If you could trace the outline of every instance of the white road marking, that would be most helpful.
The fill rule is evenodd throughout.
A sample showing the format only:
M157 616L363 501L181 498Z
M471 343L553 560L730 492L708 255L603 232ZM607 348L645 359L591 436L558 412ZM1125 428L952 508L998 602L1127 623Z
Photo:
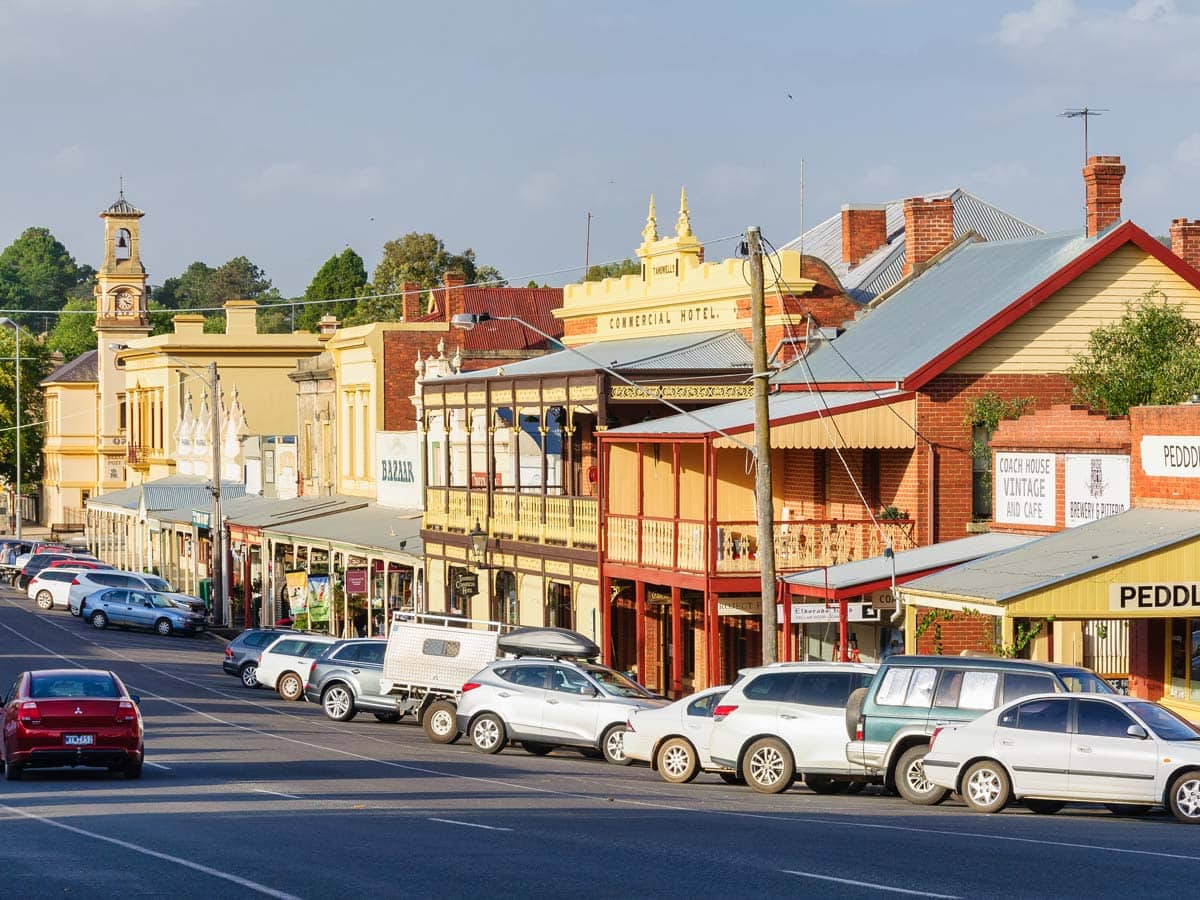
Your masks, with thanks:
M510 832L514 829L503 827L493 826L456 820L432 817L427 817L429 821L494 831Z
M171 771L170 767L159 763L152 762L148 760L143 760L144 765L150 766L156 768L167 771Z
M956 895L949 895L918 890L902 888L863 881L842 878L795 870L781 870L786 874L847 885L867 888L880 891L932 898L941 898L941 900L962 900Z
M16 815L79 835L111 844L149 857L176 864L213 877L225 880L252 891L281 900L301 900L295 895L275 889L254 881L186 859L146 848L123 840L89 831L41 816L16 807L0 804L0 808Z
M287 793L280 792L264 789L254 788L253 791L259 793L267 794L283 798L299 800L304 798L300 796Z

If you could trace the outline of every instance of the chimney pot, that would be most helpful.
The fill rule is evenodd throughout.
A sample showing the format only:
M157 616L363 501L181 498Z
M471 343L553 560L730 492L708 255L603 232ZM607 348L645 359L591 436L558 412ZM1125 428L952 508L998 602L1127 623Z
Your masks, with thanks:
M403 294L402 299L402 311L403 321L410 322L418 319L421 315L422 292L419 284L411 282L404 282L401 289Z
M904 201L905 235L906 250L903 274L907 276L920 268L931 258L951 244L954 239L954 207L951 197L927 199L920 197L909 198Z
M1175 218L1172 222L1170 228L1171 248L1174 253L1186 263L1194 268L1200 269L1200 219Z
M447 271L444 275L444 295L445 299L444 308L446 322L452 321L454 316L465 313L465 277L463 273L458 271Z
M842 261L853 267L887 244L886 204L847 204L842 207L841 215L842 233Z
M1085 180L1087 220L1087 235L1092 238L1121 219L1121 186L1126 169L1119 156L1091 156L1082 171Z

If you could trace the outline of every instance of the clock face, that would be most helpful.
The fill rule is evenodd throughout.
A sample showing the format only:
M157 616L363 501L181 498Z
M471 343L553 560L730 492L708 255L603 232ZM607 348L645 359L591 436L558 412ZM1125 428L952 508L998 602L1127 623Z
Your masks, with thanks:
M123 292L116 295L115 304L118 313L123 314L127 314L133 311L134 307L134 300L133 295L127 292Z

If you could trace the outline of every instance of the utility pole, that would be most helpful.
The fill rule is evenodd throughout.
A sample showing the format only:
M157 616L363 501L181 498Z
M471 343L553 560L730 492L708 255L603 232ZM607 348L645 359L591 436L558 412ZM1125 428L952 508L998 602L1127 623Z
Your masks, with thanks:
M756 501L758 556L761 578L761 634L763 664L774 663L777 657L776 569L775 564L773 494L770 461L769 371L767 361L763 262L760 232L757 226L749 226L746 231L751 275L752 338L755 424Z
M228 612L224 587L224 547L220 497L221 491L221 453L219 377L216 361L208 365L209 373L211 407L212 501L210 529L212 557L210 569L214 619L223 625L228 625Z
M586 281L588 270L590 267L590 223L592 218L592 214L589 210L587 213L585 244L585 256L584 279Z

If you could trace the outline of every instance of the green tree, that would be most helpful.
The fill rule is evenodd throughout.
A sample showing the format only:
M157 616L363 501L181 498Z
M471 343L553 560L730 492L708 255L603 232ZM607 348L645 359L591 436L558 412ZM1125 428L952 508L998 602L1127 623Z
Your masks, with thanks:
M361 257L352 249L348 247L340 253L332 256L320 267L302 297L307 304L296 309L296 327L315 331L319 319L326 314L334 315L340 320L344 320L354 312L357 303L354 299L336 303L323 303L313 302L357 297L367 284L367 274Z
M224 330L224 315L216 309L228 300L237 299L255 300L263 305L280 302L281 298L264 271L245 256L238 256L215 268L201 261L192 262L181 275L166 279L162 285L153 291L153 297L159 309L186 311L191 310L206 310L205 330L209 333L218 333Z
M61 352L66 360L71 360L86 352L97 348L97 338L93 330L95 309L94 300L82 297L73 297L67 300L47 338L48 350Z
M627 258L619 262L612 262L590 266L587 270L584 281L598 281L611 277L619 277L625 275L641 274L641 261Z
M41 450L44 438L44 395L37 385L50 371L47 346L23 329L20 336L21 366L21 405L22 409L20 434L23 490L27 490L41 480L42 470ZM16 474L16 431L15 364L11 361L0 363L0 481L13 482ZM0 328L0 357L13 358L16 354L14 331L9 328Z
M81 266L47 228L33 227L26 229L18 238L0 252L0 304L9 309L32 310L55 310L61 308L73 291L90 280L95 272L88 265ZM23 316L18 321L30 322L30 317Z
M1181 306L1171 304L1160 290L1152 288L1135 303L1129 303L1121 320L1091 331L1087 352L1077 355L1069 372L1077 400L1113 415L1125 415L1133 405L1172 405L1183 401L1200 388L1200 323L1186 317Z

